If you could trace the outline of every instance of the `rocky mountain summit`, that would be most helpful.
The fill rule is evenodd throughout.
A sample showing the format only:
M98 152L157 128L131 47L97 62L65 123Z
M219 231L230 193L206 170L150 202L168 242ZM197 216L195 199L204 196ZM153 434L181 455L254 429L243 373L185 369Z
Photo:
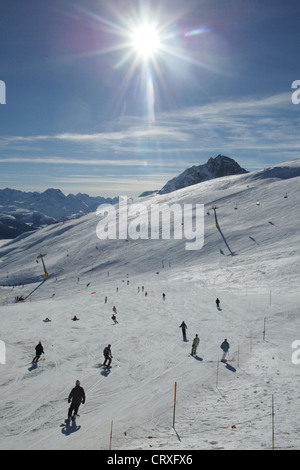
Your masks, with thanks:
M159 191L159 194L164 194L205 181L225 176L249 173L244 169L233 159L221 154L214 158L211 158L204 164L196 166L195 165L185 170L183 173L167 182L165 186Z

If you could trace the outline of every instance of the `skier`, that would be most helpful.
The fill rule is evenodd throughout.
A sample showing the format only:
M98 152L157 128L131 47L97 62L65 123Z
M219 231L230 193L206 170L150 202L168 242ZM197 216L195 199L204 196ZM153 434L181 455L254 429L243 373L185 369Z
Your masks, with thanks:
M107 296L105 296L105 305L107 302Z
M179 327L180 328L182 328L183 340L186 341L186 332L187 326L184 321L183 321Z
M230 347L229 342L228 344L226 337L225 339L221 345L222 346L220 346L223 351L223 355L221 361L222 362L226 362L226 359L225 359Z
M217 297L216 302L217 307L219 310L220 301Z
M81 403L84 404L85 402L85 394L84 389L80 386L80 382L81 381L77 380L75 386L71 391L68 398L68 403L72 403L71 404L68 411L68 417L66 421L68 424L70 421L72 415L72 419L75 419L77 414L78 414L78 410Z
M106 362L108 361L107 367L109 368L111 363L112 358L111 351L111 345L109 344L108 346L104 348L103 353L105 360L103 364L101 365L106 366Z
M165 302L165 293L164 294L163 292L162 297Z
M113 313L112 317L111 317L114 322L114 324L118 323L117 318L116 320L116 315L114 314Z
M113 309L112 309L114 313L117 313L117 310L115 306L114 305Z
M40 340L38 344L35 348L36 354L37 355L33 358L32 363L37 363L40 358L41 354L44 354L44 350L41 342Z
M200 340L198 336L198 334L196 334L194 339L193 341L191 355L196 355L198 345L199 345Z

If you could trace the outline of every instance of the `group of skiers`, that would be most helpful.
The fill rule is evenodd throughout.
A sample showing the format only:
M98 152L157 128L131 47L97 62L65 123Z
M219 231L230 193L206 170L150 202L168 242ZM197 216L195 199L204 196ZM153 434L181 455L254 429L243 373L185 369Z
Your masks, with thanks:
M229 350L230 346L227 340L227 338L225 338L220 347L222 349L223 353L222 357L221 362L226 362L226 357ZM198 346L199 346L200 340L198 334L196 334L192 344L191 355L192 356L196 355ZM187 326L185 322L183 321L179 327L180 328L182 329L183 338L183 342L187 340L186 335Z
M78 410L80 405L85 403L86 397L85 392L83 388L80 384L80 380L77 380L74 387L71 391L68 397L68 402L70 405L67 418L65 421L67 424L70 423L70 419L75 420L78 414ZM109 344L103 349L103 354L105 359L102 365L110 369L111 359L112 361L111 345Z
M84 389L80 384L80 380L76 380L75 387L71 391L68 397L68 403L71 405L68 409L67 419L65 421L66 424L69 424L71 420L75 420L78 414L78 410L80 405L85 403L86 398ZM103 349L104 361L103 366L110 368L111 361L113 357L111 351L111 345L109 344ZM39 360L42 354L44 354L44 349L40 340L35 349L36 354L31 363L37 363Z
M198 334L196 334L192 344L192 348L191 353L192 356L196 355L197 349L199 345L200 341ZM179 327L180 328L182 329L183 338L183 342L187 340L186 335L187 326L185 322L183 321Z
M229 350L230 346L227 340L227 338L225 338L220 347L222 349L223 353L221 360L221 362L226 362L226 357ZM196 334L194 339L193 340L191 354L192 356L196 355L197 349L199 345L200 341L198 334ZM187 340L186 334L187 326L185 322L183 321L179 327L180 328L182 329L183 341ZM216 301L216 305L219 310L220 308L220 301L217 297Z
M65 421L67 424L70 423L70 419L75 420L78 413L79 406L85 403L86 398L84 389L80 384L80 380L77 380L75 386L71 391L68 397L68 402L70 405L68 412L67 418ZM112 360L111 345L109 344L103 349L103 354L105 359L102 365L110 368L111 360ZM227 353L229 349L229 344L226 338L221 345L221 349L223 350L223 356L221 360L222 362L226 362L225 358ZM198 346L200 341L197 333L193 341L191 354L192 356L196 355ZM39 358L44 351L40 341L36 348L37 357Z
M71 391L68 397L68 402L70 405L68 412L67 418L65 421L66 423L70 423L70 419L75 420L77 415L80 404L84 404L86 399L85 392L83 388L80 384L80 380L76 380L75 387ZM104 361L101 365L107 368L111 368L111 362L113 357L111 351L111 345L109 344L103 349ZM35 355L31 363L37 363L44 352L44 348L40 340L35 349ZM226 363L226 356L229 350L229 344L226 338L220 346L223 352L223 355L221 361ZM195 356L197 353L197 349L199 345L200 341L198 334L196 334L193 340L191 352L191 356ZM183 340L186 341L187 339L186 334L187 326L184 320L179 327L182 329ZM112 318L114 323L118 323L116 316L117 310L114 305ZM216 303L218 310L220 303L219 299L216 299ZM79 320L75 315L71 320ZM165 294L163 294L163 300L165 300ZM144 290L143 286L141 290Z

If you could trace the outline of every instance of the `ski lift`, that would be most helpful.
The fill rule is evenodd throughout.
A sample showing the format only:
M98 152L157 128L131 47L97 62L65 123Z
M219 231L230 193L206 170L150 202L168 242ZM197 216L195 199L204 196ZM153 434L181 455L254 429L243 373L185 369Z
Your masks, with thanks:
M41 259L43 265L44 271L46 278L48 275L48 273L45 266L44 260L43 258L47 255L45 254L40 254L39 256L38 254L36 261L38 262L39 259Z

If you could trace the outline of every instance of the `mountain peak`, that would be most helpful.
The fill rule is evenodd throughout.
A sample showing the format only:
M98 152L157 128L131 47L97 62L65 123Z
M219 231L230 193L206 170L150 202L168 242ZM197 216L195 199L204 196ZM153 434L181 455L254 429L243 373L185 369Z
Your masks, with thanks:
M117 202L117 198L106 198L99 196L90 196L82 194L66 196L60 189L51 188L47 189L43 192L24 192L24 191L7 188L0 191L0 207L1 211L0 218L0 239L14 238L24 232L35 230L45 225L67 219L72 218L76 218L88 213L96 210L99 205L105 203L112 204Z
M248 173L245 169L244 169L232 158L220 154L215 157L216 158L210 157L206 163L198 166L195 165L185 170L183 173L167 182L165 186L159 191L159 194L164 194L208 180L225 176Z

